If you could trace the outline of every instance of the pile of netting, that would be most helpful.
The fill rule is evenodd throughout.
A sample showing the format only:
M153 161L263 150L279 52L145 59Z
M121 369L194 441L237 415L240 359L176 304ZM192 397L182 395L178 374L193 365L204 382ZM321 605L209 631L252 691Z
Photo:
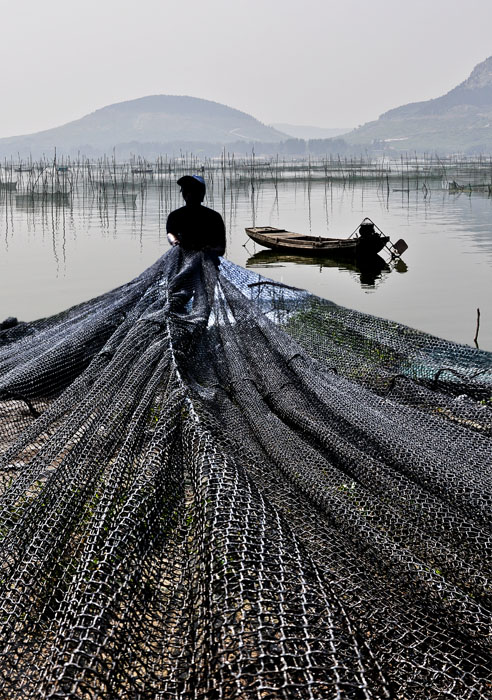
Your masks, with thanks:
M491 625L491 531L492 355L344 308L223 261L220 266L202 252L184 255L174 248L139 277L124 286L53 317L4 329L0 334L0 698L229 699L467 699L492 698Z

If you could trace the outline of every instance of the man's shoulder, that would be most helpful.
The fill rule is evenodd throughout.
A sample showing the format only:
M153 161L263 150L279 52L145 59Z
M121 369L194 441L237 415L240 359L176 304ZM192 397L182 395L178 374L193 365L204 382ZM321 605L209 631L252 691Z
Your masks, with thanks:
M171 217L186 215L187 216L196 216L197 214L203 216L207 216L211 218L222 218L219 212L203 205L201 205L197 208L191 208L185 205L181 207L170 212L168 216Z
M210 208L203 205L202 204L201 208L209 218L215 218L218 220L222 220L222 217L220 213L215 210Z
M186 206L184 206L170 212L168 216L168 218L171 217L178 216L181 214L186 210Z

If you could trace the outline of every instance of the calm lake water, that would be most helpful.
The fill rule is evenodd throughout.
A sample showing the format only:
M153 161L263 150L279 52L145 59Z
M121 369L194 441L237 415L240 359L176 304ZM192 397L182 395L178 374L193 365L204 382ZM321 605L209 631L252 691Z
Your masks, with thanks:
M335 303L399 322L448 339L473 346L478 307L481 313L479 347L492 352L492 199L482 194L451 194L444 190L399 192L365 184L353 186L331 185L321 181L289 181L259 184L254 191L247 185L224 189L219 183L209 188L206 204L221 212L226 223L228 240L227 258L281 282L306 289ZM164 188L151 185L138 191L134 202L76 192L69 202L61 205L25 202L13 192L0 191L0 317L15 316L26 321L52 314L131 280L168 249L164 226L169 210L182 204L178 187L171 183ZM398 264L391 264L369 274L348 265L313 260L293 261L270 254L247 238L244 227L268 225L321 236L348 237L367 215L394 241L402 237L410 246Z

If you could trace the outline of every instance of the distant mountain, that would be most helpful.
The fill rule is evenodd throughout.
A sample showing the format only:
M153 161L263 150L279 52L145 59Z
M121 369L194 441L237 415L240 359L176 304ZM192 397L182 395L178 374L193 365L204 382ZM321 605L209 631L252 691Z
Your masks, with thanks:
M158 151L160 146L179 148L180 144L186 147L192 144L226 144L240 141L249 142L279 142L288 138L286 134L263 124L249 114L212 101L186 96L155 95L109 105L79 119L58 127L28 135L0 139L0 156L16 155L37 157L43 154L51 155L56 147L58 153L96 155L112 152L115 147L117 152L139 151L139 145L152 144L153 149Z
M327 128L312 126L293 125L285 123L276 123L269 125L274 128L292 137L307 140L332 138L350 132L353 127L345 128Z
M380 116L378 120L366 123L343 137L348 144L377 144L401 151L420 151L453 153L462 152L470 154L492 152L492 56L474 68L469 78L442 96L426 101L407 104L388 111Z

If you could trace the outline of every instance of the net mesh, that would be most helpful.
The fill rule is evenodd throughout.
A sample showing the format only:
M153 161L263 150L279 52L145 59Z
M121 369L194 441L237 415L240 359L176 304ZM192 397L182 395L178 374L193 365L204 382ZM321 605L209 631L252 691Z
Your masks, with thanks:
M492 698L490 641L492 368L491 354L429 336L394 323L358 313L264 278L230 263L172 249L138 278L116 290L53 317L4 329L0 340L0 698L170 698L465 699Z

